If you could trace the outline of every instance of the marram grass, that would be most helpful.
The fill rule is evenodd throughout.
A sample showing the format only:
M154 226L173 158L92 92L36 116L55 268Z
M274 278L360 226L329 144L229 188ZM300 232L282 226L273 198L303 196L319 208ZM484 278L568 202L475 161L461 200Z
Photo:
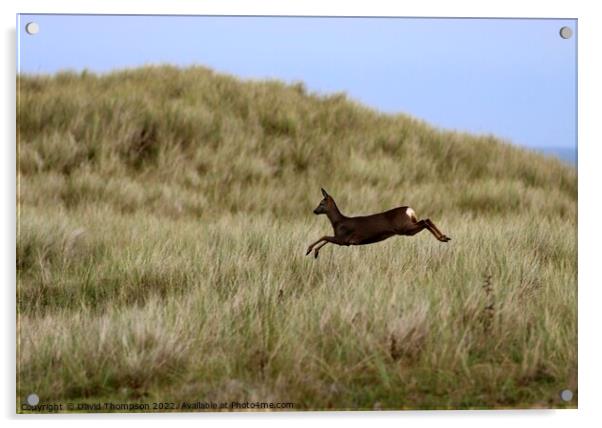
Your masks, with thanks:
M300 84L242 81L201 68L150 67L102 75L66 73L18 77L18 186L17 293L18 315L17 406L33 391L45 402L132 402L231 401L292 402L295 409L388 409L576 407L577 395L567 404L559 399L561 389L577 392L576 171L558 161L516 148L493 137L440 131L406 115L381 115L340 95L311 94ZM425 231L413 237L395 237L381 243L359 247L324 246L318 260L304 254L308 244L331 230L327 220L310 212L321 199L319 187L326 187L346 215L368 214L401 205L412 205L420 218L429 217L453 240L443 245Z

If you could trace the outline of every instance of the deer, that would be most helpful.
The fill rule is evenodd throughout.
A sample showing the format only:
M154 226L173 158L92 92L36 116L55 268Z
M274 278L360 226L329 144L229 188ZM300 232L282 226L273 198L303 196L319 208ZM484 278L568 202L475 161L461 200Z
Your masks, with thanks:
M323 198L313 212L315 215L326 214L334 230L334 236L323 236L309 246L306 252L306 257L314 250L314 256L317 260L321 248L329 243L343 246L371 244L382 241L396 235L413 236L425 229L429 231L436 239L442 242L447 242L452 240L440 231L430 219L418 220L414 210L408 206L397 207L380 213L364 216L347 217L340 212L334 200L325 190L321 188Z

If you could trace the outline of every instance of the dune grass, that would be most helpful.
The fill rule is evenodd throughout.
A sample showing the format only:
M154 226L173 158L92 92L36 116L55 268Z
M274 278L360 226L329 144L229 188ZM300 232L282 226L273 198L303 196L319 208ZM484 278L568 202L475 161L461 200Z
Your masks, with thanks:
M148 67L103 75L66 73L18 77L18 214L17 269L18 339L17 398L19 405L30 392L38 393L42 402L286 402L298 409L339 409L576 407L577 397L576 171L558 161L516 148L496 138L441 131L406 115L382 115L347 99L344 94L322 95L308 92L301 83L288 85L277 81L243 81L202 68ZM411 238L398 237L366 247L324 247L318 260L303 255L308 244L331 230L326 218L312 215L323 185L347 215L359 215L410 204L420 217L430 217L453 241L444 245L425 232ZM561 402L559 392L569 387L576 395L570 403Z

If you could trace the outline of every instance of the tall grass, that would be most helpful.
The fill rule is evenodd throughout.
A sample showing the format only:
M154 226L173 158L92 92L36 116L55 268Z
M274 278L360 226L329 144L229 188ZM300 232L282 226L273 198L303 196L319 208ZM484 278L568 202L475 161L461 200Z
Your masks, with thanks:
M245 82L201 68L150 67L102 75L65 73L18 77L18 229L17 252L18 304L18 401L35 391L44 402L87 401L230 401L294 402L297 409L560 407L577 405L560 401L558 393L566 387L576 392L576 171L556 161L519 149L495 138L440 131L406 115L381 115L346 98L344 94L324 95L309 93L302 84L287 85L278 81ZM453 241L443 245L425 233L362 247L324 247L318 260L303 255L306 246L330 229L325 219L310 214L320 198L320 185L333 194L344 214L363 214L410 204L421 217L430 217Z

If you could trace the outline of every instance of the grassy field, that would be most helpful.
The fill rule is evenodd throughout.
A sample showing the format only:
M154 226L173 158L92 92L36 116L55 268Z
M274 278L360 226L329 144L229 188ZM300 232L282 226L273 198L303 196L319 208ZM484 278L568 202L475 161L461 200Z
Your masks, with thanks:
M441 131L406 115L383 115L351 101L343 94L320 95L308 92L301 83L289 85L274 81L243 81L202 68L149 67L104 75L63 73L52 76L21 76L18 80L17 398L19 411L27 395L35 391L42 403L265 402L294 403L294 409L387 409L575 407L577 402L577 329L576 170L556 160L516 148L493 137ZM332 230L326 218L311 213L321 198L320 187L326 187L346 215L368 214L402 205L412 205L419 218L431 218L452 241L444 245L427 232L360 247L324 246L318 259L304 255L308 244ZM570 403L560 401L559 392L569 387L576 395Z

